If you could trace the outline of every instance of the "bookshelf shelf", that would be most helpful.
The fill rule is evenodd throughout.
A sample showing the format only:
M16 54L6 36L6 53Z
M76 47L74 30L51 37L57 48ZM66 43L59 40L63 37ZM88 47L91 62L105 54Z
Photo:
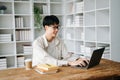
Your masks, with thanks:
M33 0L34 3L38 2L39 3L48 3L48 0Z
M15 55L7 53L5 54L7 55L0 55L0 57L11 57L15 56Z
M54 3L52 2L57 3L62 2L62 0L50 0L51 3Z
M9 17L7 16L12 16L12 14L0 14L0 16L4 16Z

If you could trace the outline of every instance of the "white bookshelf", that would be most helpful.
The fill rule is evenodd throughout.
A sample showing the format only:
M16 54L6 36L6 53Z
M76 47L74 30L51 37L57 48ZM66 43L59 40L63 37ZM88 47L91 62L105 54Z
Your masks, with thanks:
M51 3L47 0L34 0L32 1L33 3L33 10L35 5L37 7L41 10L40 16L41 15L43 19L44 17L45 16L50 14L49 10L50 4ZM40 30L36 27L33 27L34 31L34 39L36 39L36 38L44 33L44 30ZM35 23L33 18L33 23L34 21L33 26L35 26L34 23ZM34 17L34 14L33 15Z
M120 25L118 21L119 20L119 16L118 18L120 11L118 10L119 4L119 0L113 1L115 0L70 0L72 1L63 0L65 1L64 6L65 7L64 12L64 26L63 33L64 31L63 38L64 39L69 51L73 51L77 54L83 54L87 56L89 56L90 52L88 54L88 51L91 51L94 49L102 47L106 47L106 49L103 55L103 58L115 60L120 62L120 61L119 57L117 57L119 54L119 48L118 50L119 44L118 46L120 38L119 36L117 36L119 33L119 28L118 26ZM83 23L81 20L81 22L83 25L76 26L74 22L76 14L78 16L83 16ZM79 3L83 3L81 7L80 5L79 11L83 5L83 11L77 12L76 5L77 4L81 4Z
M31 56L31 57L28 58L32 58L32 56L31 52L30 54L26 56L23 48L25 44L26 45L32 45L33 37L32 38L33 34L32 26L33 28L32 22L32 18L33 20L32 15L32 5L31 0L14 0L14 13L15 29L15 35L16 33L15 37L16 41L16 46L15 44L16 48L16 55L15 60L16 58L15 64L16 62L15 66L18 67L24 67L24 63L23 65L25 58L26 60L27 56ZM22 64L20 64L18 58L21 57L22 57Z
M65 1L64 6L64 18L63 22L64 20L63 33L63 39L66 45L67 45L68 51L72 52L76 52L74 53L78 54L82 51L81 50L80 46L84 44L84 37L81 35L84 35L83 20L84 20L83 17L84 19L83 12L83 7L84 5L82 0L69 0L71 1L63 0Z
M96 48L105 47L103 46L107 47L111 47L110 42L110 19L109 6L110 8L109 3L110 5L109 1L111 0L94 0L90 1L88 0L84 0L84 13L85 17L84 15L85 19L84 25L85 29L84 27L85 31L85 47L94 47L94 49ZM103 58L111 59L110 55L111 55L110 49L109 48L107 55L109 55L109 57L106 57L104 53ZM90 6L87 6L88 5Z
M36 6L43 10L40 14L43 18L47 15L55 15L59 18L61 27L61 30L59 31L59 35L64 41L67 46L68 50L76 53L77 54L83 54L87 56L89 56L92 54L88 53L94 49L99 48L105 46L107 47L104 53L103 57L109 59L115 60L116 61L120 61L119 57L120 48L119 50L120 45L118 45L120 40L119 36L119 24L120 26L119 20L119 16L120 12L119 9L119 5L120 1L118 0L67 0L0 0L0 5L4 5L8 8L7 9L4 14L0 14L0 34L11 34L11 40L9 40L5 41L3 37L2 38L4 41L0 41L0 57L5 57L6 59L7 68L14 68L18 67L17 62L18 64L17 58L21 56L25 58L24 59L28 58L32 58L32 53L24 52L24 46L31 46L34 39L43 34L44 30L42 30L42 31L35 27L34 23L34 16L33 12L34 6Z
M32 26L33 28L32 21L32 5L31 0L22 0L24 1L20 0L0 0L0 5L4 5L8 8L6 9L4 14L0 14L0 35L3 37L0 37L1 41L0 42L0 57L5 57L6 59L6 68L16 68L18 63L17 58L19 56L23 56L25 59L29 57L30 58L32 54L32 53L25 55L25 53L23 51L23 46L26 45L32 45L33 38L32 37L33 33ZM23 53L20 55L18 54ZM19 33L16 33L17 32Z

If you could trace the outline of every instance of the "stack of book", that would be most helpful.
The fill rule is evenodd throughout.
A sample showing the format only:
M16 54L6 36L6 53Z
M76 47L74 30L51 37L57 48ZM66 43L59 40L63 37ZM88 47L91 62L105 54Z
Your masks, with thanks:
M17 66L20 67L24 67L24 57L22 56L18 56L17 59Z
M105 46L105 49L104 53L107 54L110 52L110 47L109 46Z
M11 34L0 34L0 42L4 42L11 41Z
M50 64L39 64L35 67L35 71L36 71L41 74L47 74L54 73L58 72L58 66L57 66Z
M91 57L93 50L95 50L95 46L91 46L87 47L87 46L82 45L80 46L81 50L81 53L85 55L86 56Z
M7 61L6 57L0 57L0 70L8 68L7 67Z
M73 22L76 27L83 26L83 16L75 16L75 18Z
M76 13L82 13L83 11L83 7L84 3L82 2L77 2L75 5L75 9Z
M30 41L30 33L31 35L30 30L17 30L16 33L16 40L19 41Z
M23 48L23 53L27 54L31 54L33 52L32 47L33 46L28 45L24 45Z
M104 53L102 57L102 58L109 59L110 59L110 47L108 46L102 46L99 48L104 47L105 47Z
M16 22L15 27L18 28L23 28L23 17L19 16L18 16L16 17L15 18L15 24Z

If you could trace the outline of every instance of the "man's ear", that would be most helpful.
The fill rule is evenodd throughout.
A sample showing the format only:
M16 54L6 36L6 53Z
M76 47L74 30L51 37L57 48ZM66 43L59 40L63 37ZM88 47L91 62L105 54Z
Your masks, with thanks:
M44 28L46 31L48 28L48 26L46 24Z

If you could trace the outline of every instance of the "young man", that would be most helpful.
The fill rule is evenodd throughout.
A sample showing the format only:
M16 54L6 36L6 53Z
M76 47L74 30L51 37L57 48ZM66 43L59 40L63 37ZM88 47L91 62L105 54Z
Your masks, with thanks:
M44 35L37 38L33 43L33 66L37 65L38 64L45 64L43 63L53 64L59 66L65 65L76 66L74 65L86 66L86 63L88 63L88 60L84 58L81 58L70 52L68 52L65 46L65 45L62 40L61 40L57 37L57 33L58 33L60 27L59 26L59 21L57 17L53 15L49 15L51 16L46 16L43 20L43 26L45 30L45 34Z

